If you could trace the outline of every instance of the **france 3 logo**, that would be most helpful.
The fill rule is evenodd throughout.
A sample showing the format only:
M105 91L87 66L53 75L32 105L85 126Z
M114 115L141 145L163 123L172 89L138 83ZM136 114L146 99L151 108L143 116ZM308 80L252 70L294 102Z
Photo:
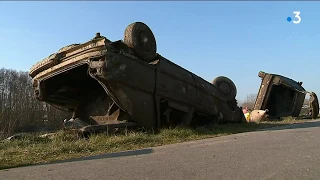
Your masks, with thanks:
M294 14L294 18L289 17L291 16L287 17L287 21L290 22L292 21L294 24L299 24L301 22L300 11L294 11L293 14Z

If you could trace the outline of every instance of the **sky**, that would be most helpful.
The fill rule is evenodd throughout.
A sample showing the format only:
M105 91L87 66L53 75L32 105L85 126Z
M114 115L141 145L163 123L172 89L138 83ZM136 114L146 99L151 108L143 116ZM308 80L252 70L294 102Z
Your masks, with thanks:
M259 71L283 75L302 82L305 89L320 94L320 84L318 80L320 76L319 66L320 50L320 2L240 2L228 1L224 2L210 1L199 2L195 1L153 1L132 2L90 1L45 1L39 2L18 1L16 2L0 2L0 67L17 70L28 71L32 65L48 56L64 46L75 43L83 43L93 38L96 32L100 32L104 36L113 41L123 39L125 27L133 22L141 21L147 24L152 30L156 38L158 53L182 67L211 82L216 76L227 76L237 85L237 100L244 100L248 94L257 94L262 80L257 76ZM293 11L300 11L301 22L297 24L287 21L287 16L295 20Z

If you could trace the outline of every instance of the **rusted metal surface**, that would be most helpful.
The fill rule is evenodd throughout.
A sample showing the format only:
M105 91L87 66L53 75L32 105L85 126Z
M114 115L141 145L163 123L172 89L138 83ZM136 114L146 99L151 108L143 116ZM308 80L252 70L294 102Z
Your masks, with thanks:
M30 72L30 76L33 77L36 98L41 101L45 101L58 108L73 112L73 118L79 118L87 122L91 119L95 120L97 124L111 124L119 121L128 122L132 122L148 128L159 128L163 126L176 125L186 125L190 126L222 121L225 122L240 122L244 120L244 116L235 99L227 101L219 88L174 63L158 54L157 58L152 62L146 62L141 60L134 55L131 49L120 41L112 42L100 35L96 38L86 43L74 46L64 51L60 51L56 57L61 57L55 59L56 63L39 67L35 65ZM49 58L44 60L47 62Z
M319 113L319 104L317 96L314 92L311 92L310 95L309 105L311 112L311 116L314 120L315 119L318 117Z
M259 72L259 76L262 80L256 101L253 109L259 110L268 109L270 117L284 117L289 116L298 117L302 108L305 97L308 92L302 87L302 82L298 82L286 77L279 75L275 74L271 74L263 72ZM316 106L318 107L314 109L315 113L319 113L319 105ZM313 104L317 104L317 100ZM313 96L316 97L316 96L313 92Z

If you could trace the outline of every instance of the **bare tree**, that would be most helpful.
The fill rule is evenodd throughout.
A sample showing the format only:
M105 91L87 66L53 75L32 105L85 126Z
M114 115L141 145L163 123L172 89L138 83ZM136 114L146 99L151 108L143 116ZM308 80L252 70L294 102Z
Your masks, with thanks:
M12 133L20 131L27 131L33 129L53 129L60 128L62 124L62 120L66 118L71 115L69 113L63 112L49 105L39 101L34 98L32 85L31 80L27 72L18 72L14 70L6 69L2 68L0 71L0 138L6 136L10 135Z
M248 109L253 109L254 107L255 102L257 97L257 94L250 94L248 95L247 95L246 99L242 102L241 106L244 107L248 107Z

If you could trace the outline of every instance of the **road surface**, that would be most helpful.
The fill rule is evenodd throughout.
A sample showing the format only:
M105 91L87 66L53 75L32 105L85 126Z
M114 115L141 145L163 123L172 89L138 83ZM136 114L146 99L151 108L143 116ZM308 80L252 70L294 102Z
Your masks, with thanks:
M232 180L241 179L256 179L260 180L269 179L291 179L299 179L303 180L320 178L320 121L313 122L276 128L255 132L244 133L209 139L159 147L134 151L103 155L70 162L63 162L46 165L40 165L11 169L4 171L0 171L0 179L7 180L47 180L51 179L64 180L85 180L90 179L95 180L99 179L118 180L140 180L145 179L154 180L205 179L211 180L216 179L228 179Z

